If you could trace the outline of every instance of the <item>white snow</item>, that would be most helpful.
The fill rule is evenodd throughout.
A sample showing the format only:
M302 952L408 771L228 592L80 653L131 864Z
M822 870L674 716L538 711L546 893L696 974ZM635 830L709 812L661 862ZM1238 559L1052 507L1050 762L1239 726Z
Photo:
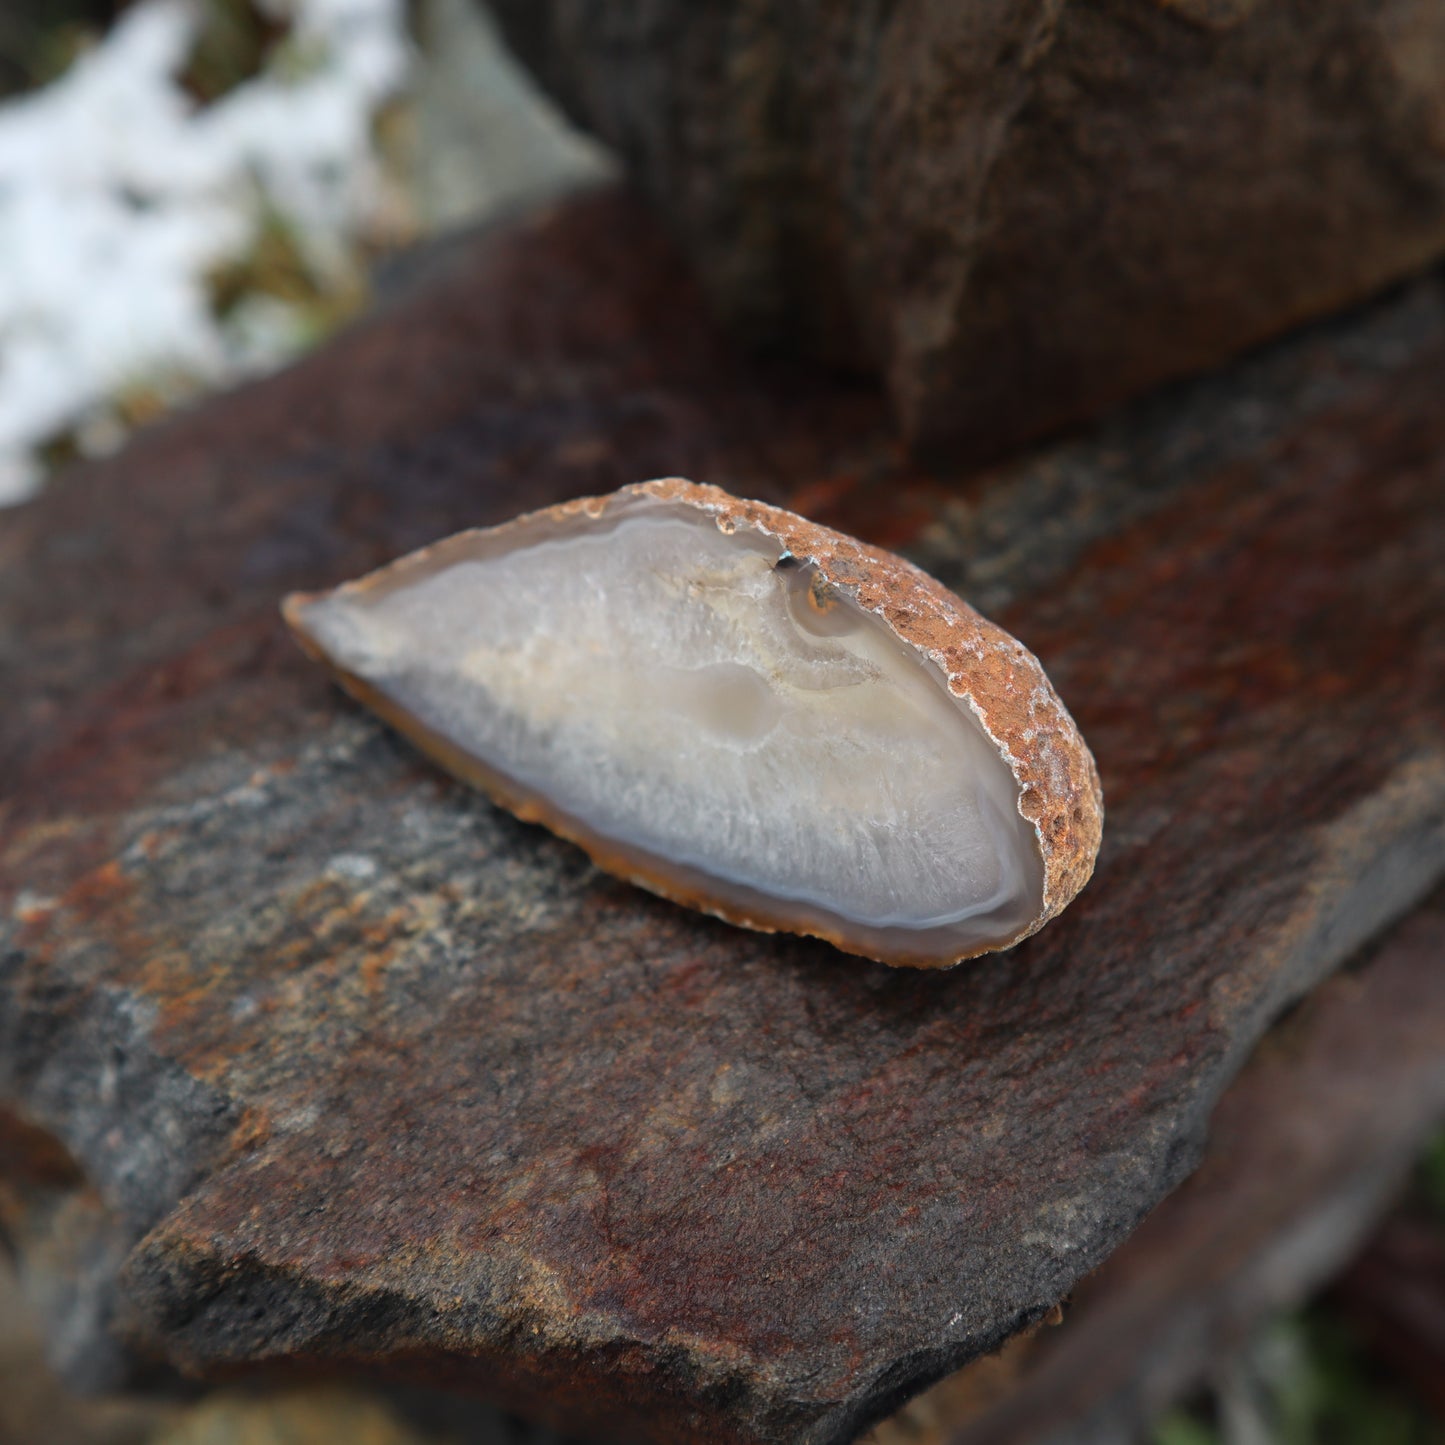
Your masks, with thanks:
M281 55L266 71L202 107L179 84L200 19L189 0L143 0L127 11L101 43L46 89L0 106L0 505L21 501L41 484L37 446L73 427L80 437L114 437L106 402L130 384L180 378L211 385L280 361L299 344L300 324L288 331L283 315L242 311L234 328L222 326L213 311L205 279L216 267L246 255L268 215L281 217L319 275L344 267L356 237L381 204L382 191L371 131L375 112L404 85L410 61L402 0L272 0L268 8L292 25Z

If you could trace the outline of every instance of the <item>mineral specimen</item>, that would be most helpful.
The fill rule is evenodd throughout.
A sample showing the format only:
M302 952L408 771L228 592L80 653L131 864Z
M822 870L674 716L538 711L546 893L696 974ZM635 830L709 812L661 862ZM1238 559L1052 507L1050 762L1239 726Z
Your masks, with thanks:
M582 846L601 867L670 898L751 928L816 934L844 950L894 964L937 967L1018 942L1063 908L1090 877L1103 811L1094 761L1034 656L910 563L792 514L674 478L535 512L499 528L461 533L332 592L289 597L284 614L306 648L332 668L345 686L449 769L527 820L542 822Z

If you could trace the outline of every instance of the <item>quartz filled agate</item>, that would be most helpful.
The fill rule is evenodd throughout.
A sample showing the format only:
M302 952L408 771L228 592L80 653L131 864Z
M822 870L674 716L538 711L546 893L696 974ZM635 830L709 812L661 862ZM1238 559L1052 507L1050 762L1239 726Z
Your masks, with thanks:
M1060 910L1090 876L1102 818L1097 776L1088 750L1031 653L907 562L785 512L672 478L528 515L502 527L459 534L332 592L288 598L284 612L300 638L354 693L444 765L526 819L542 822L584 847L600 866L664 895L749 927L815 934L848 951L891 962L934 967L1015 943Z

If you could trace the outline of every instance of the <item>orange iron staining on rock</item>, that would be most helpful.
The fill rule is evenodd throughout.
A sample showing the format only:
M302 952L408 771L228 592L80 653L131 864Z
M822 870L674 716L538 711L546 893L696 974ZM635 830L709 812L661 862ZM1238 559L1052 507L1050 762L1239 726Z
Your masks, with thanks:
M331 592L289 596L284 615L307 651L325 663L349 690L444 766L526 820L540 822L584 848L600 867L671 899L754 929L818 935L844 950L888 963L934 968L1019 942L1059 912L1089 880L1100 839L1103 808L1094 760L1035 657L906 560L781 510L679 479L665 479L531 513L497 528L460 533Z

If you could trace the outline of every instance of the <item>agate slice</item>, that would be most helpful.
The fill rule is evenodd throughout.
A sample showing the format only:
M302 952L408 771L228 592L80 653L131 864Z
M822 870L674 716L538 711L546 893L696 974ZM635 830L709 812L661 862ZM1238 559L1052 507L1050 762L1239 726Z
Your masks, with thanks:
M937 967L1018 942L1060 911L1089 879L1101 834L1102 806L1094 760L1033 655L911 564L789 513L675 478L533 513L497 528L460 533L331 592L289 597L283 611L306 650L327 664L346 687L448 769L513 811L580 844L602 868L672 899L748 927L818 935L846 951L890 963Z

